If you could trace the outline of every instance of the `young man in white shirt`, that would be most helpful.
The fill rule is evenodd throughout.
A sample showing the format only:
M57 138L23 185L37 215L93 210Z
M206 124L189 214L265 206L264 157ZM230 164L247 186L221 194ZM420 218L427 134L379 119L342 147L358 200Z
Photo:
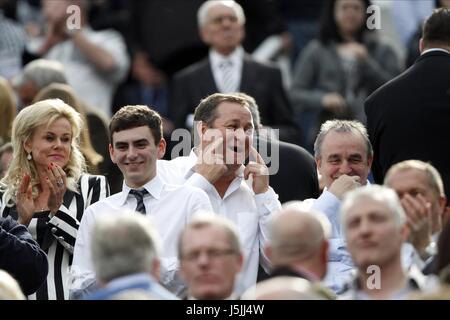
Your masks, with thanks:
M238 278L236 290L238 295L256 283L259 262L268 273L268 261L264 254L264 247L267 241L267 223L270 213L281 208L278 196L269 185L269 179L268 170L262 158L252 146L253 126L253 121L247 100L234 95L220 94L213 94L202 100L195 112L194 119L196 123L196 130L195 135L199 137L199 142L189 155L176 158L170 161L158 160L158 175L168 183L198 186L208 193L214 212L231 220L236 224L242 244L245 264L243 270ZM250 154L253 161L244 166L245 161Z
M212 210L209 200L204 191L191 186L174 186L163 182L157 174L156 161L164 155L166 143L162 136L162 124L160 115L146 106L125 106L114 115L110 123L110 155L113 162L118 165L124 177L124 182L122 192L115 194L94 206L87 208L81 222L75 247L72 271L74 278L71 288L75 295L93 282L94 274L89 250L92 227L100 216L116 212L112 209L123 208L130 209L148 216L151 220L162 239L161 271L161 282L172 291L178 294L182 293L184 286L178 278L178 263L176 241L178 235L184 227L191 216L198 210Z

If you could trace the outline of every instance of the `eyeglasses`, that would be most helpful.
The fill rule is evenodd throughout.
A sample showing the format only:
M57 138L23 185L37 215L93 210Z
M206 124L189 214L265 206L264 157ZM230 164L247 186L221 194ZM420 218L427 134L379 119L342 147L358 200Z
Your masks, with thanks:
M181 257L181 259L186 261L191 262L197 261L202 254L206 254L208 258L209 259L213 260L217 260L226 256L236 254L236 251L232 249L209 249L205 251L195 251L189 252Z

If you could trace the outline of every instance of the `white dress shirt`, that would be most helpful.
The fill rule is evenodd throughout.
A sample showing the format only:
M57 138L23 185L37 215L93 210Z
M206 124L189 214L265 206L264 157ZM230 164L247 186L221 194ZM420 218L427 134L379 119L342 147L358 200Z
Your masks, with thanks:
M252 189L244 179L243 176L242 166L238 175L232 182L228 188L223 198L221 198L214 186L201 175L194 171L194 167L198 158L192 150L189 156L182 157L178 157L170 161L164 160L158 160L157 164L158 170L158 175L168 183L190 185L199 187L207 193L211 202L214 212L232 221L237 227L244 255L244 267L236 281L235 291L238 295L256 283L259 262L268 273L269 269L269 262L267 258L264 254L264 247L268 240L267 222L271 212L281 209L281 205L278 200L278 196L270 186L268 191L262 194L255 195Z
M230 93L224 87L222 82L223 76L223 72L220 66L223 61L226 60L230 61L232 66L232 74L233 82L236 87L234 91L239 91L241 82L243 62L244 55L244 51L242 47L237 47L229 56L224 56L215 51L211 49L209 53L209 58L211 65L213 76L217 87L221 93Z
M179 264L177 254L177 242L179 234L193 215L200 210L212 210L210 202L204 191L191 186L175 186L164 183L158 175L143 186L149 192L144 197L144 203L147 214L159 234L161 242L161 249L160 256L162 269L161 282L172 291L179 294L184 287L178 278L178 270ZM122 192L113 195L87 208L81 221L75 246L72 270L73 282L71 286L71 291L83 290L83 284L86 280L93 279L95 275L91 259L90 245L91 241L91 229L100 216L117 212L117 209L124 208L135 210L138 202L133 195L129 194L130 189L124 182Z

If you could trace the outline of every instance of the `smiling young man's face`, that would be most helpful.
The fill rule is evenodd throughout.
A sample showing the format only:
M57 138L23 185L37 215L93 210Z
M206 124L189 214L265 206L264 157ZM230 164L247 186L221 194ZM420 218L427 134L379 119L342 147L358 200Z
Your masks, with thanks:
M112 144L109 148L112 162L116 164L122 172L125 181L128 186L132 188L137 188L141 187L156 176L156 161L163 157L166 145L164 139L156 143L152 133L148 126L141 126L112 133Z

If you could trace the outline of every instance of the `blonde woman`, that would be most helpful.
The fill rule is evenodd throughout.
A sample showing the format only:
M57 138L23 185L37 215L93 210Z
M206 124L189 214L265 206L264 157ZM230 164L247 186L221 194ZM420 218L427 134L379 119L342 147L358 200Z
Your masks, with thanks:
M72 88L68 84L53 83L39 91L38 95L34 98L34 102L36 102L47 99L53 99L57 98L62 100L67 104L75 109L79 113L83 120L84 125L80 135L80 150L85 158L88 172L94 174L99 174L99 166L102 162L103 158L93 147L91 141L89 128L84 108L80 102L78 101Z
M0 146L9 141L11 137L11 131L12 123L16 115L16 105L15 105L13 92L7 80L0 76L0 138Z
M85 174L85 161L79 147L79 138L82 126L82 121L79 113L59 99L52 99L38 102L24 109L17 115L12 128L12 141L14 149L13 159L4 178L0 182L0 206L3 217L10 215L20 223L28 227L34 238L48 255L49 269L47 280L30 299L68 299L69 272L79 223L87 206L109 195L109 189L105 176L93 176Z

